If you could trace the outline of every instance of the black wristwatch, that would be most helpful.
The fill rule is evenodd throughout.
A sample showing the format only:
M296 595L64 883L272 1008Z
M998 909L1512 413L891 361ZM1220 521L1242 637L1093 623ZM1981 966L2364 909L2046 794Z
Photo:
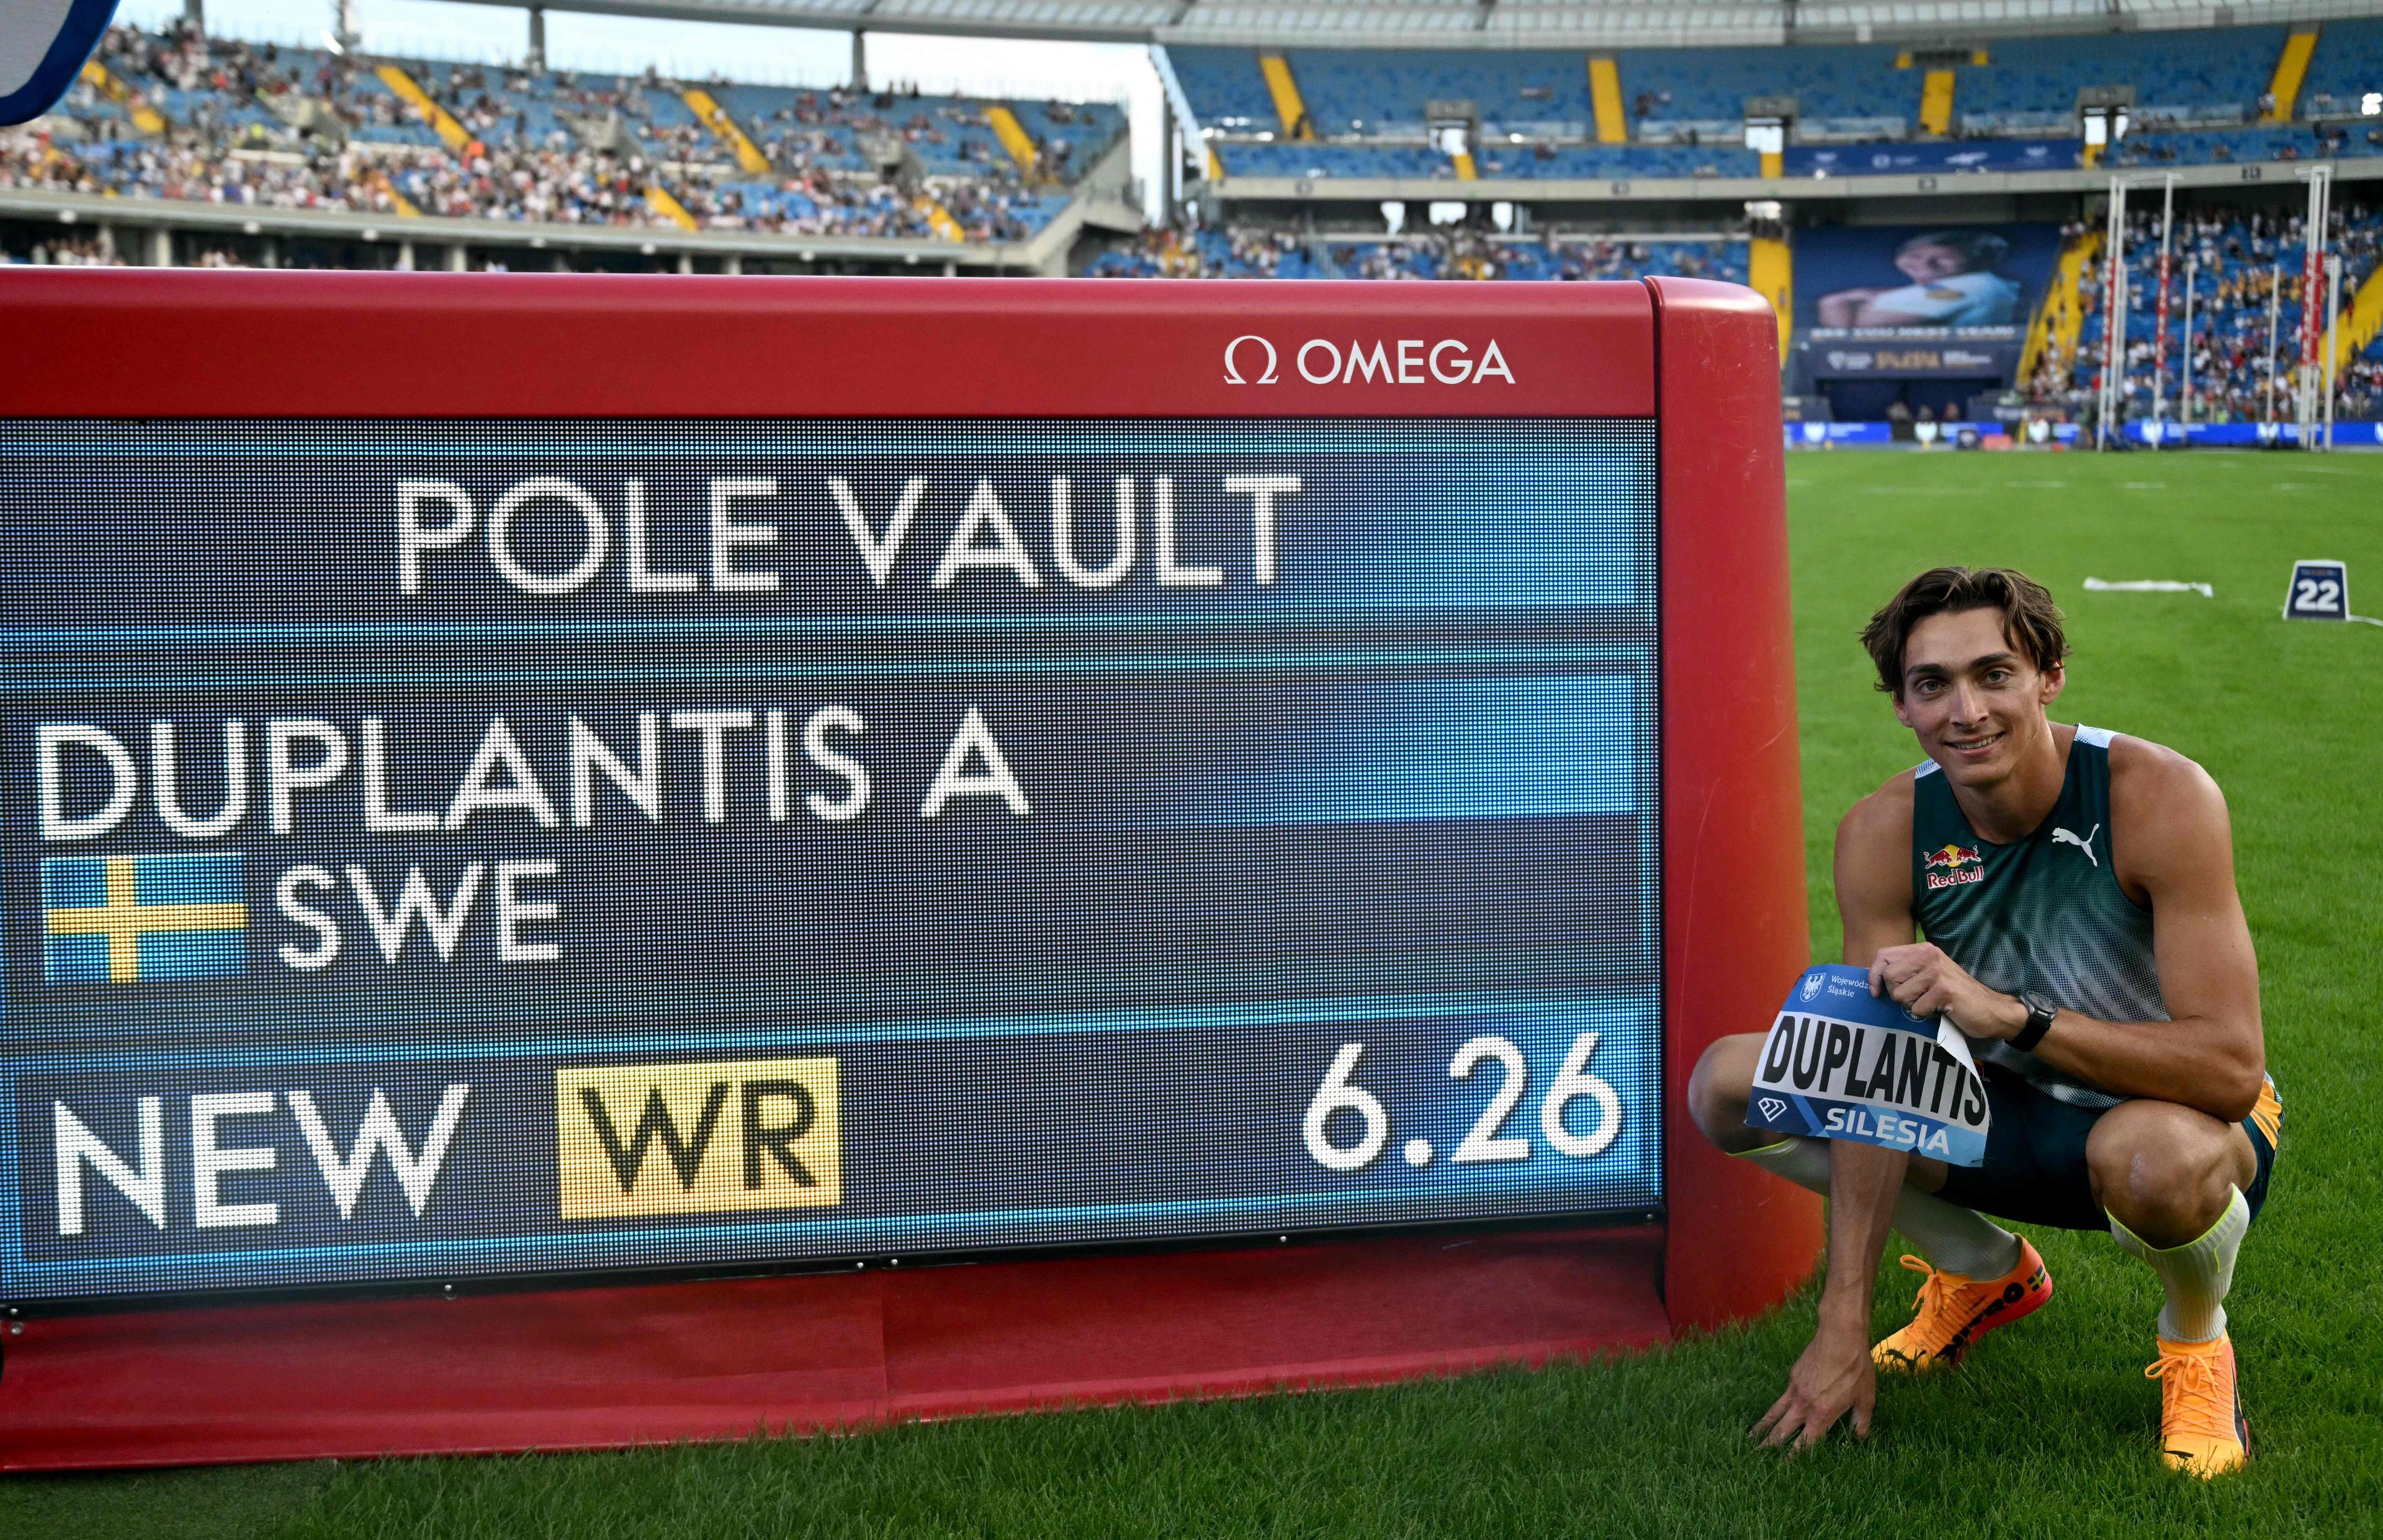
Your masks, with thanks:
M2020 991L2017 997L2029 1010L2025 1026L2008 1041L2013 1048L2020 1052L2031 1052L2046 1034L2060 1008L2052 1002L2032 991Z

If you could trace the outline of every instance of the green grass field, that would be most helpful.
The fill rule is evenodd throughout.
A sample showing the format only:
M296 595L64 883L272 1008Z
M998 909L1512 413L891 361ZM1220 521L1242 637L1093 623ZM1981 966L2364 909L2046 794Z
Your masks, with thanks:
M1754 1326L1633 1360L1350 1392L898 1428L862 1435L590 1456L389 1462L0 1481L0 1536L620 1536L1285 1534L1812 1536L2338 1535L2383 1530L2383 1271L2375 1257L2383 1191L2375 1152L2383 1072L2383 628L2282 623L2278 610L2293 558L2347 560L2363 606L2383 614L2383 457L1844 454L1789 459L1805 794L1815 955L1836 954L1827 857L1835 819L1853 798L1917 757L1871 686L1854 634L1871 609L1914 570L1941 561L2018 564L2047 582L2069 613L2075 653L2065 716L2161 740L2202 760L2230 795L2242 893L2261 955L2269 1060L2289 1112L2273 1194L2241 1254L2230 1311L2258 1460L2247 1473L2209 1487L2167 1475L2153 1456L2159 1388L2144 1379L2158 1292L2149 1274L2099 1236L2035 1233L2060 1288L2056 1303L1943 1379L1885 1386L1870 1443L1839 1442L1792 1463L1749 1447L1744 1433L1779 1390L1813 1320L1809 1295ZM2086 576L2209 580L2217 597L2083 593ZM1911 1291L1890 1251L1877 1308L1882 1331L1904 1318Z

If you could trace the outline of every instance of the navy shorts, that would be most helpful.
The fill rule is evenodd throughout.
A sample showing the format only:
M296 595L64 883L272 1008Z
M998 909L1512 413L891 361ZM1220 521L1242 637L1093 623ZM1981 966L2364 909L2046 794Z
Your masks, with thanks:
M2107 1230L2109 1221L2092 1193L2086 1145L2093 1125L2108 1108L2080 1107L2057 1099L1998 1066L1980 1066L1991 1108L1985 1161L1978 1167L1950 1165L1940 1195L1951 1201L2007 1220L2079 1230ZM2254 1219L2265 1200L2280 1136L2281 1107L2269 1079L2253 1114L2242 1122L2256 1155L2256 1175L2243 1193Z

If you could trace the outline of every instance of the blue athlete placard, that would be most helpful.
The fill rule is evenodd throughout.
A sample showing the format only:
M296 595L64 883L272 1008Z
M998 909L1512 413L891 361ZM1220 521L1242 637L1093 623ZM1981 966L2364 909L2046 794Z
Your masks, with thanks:
M1871 994L1865 968L1823 964L1807 970L1791 992L1765 1041L1753 1085L1747 1124L1800 1136L1860 1141L1971 1166L1982 1164L1989 1122L1987 1097L1964 1037L1945 1021L1916 1018L1889 998Z
M23 123L41 117L56 105L77 80L115 11L117 0L15 0L0 12L0 127Z

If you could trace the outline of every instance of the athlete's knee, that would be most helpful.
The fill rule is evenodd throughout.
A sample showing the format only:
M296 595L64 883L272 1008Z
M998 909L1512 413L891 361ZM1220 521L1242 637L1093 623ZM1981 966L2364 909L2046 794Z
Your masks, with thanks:
M1776 1136L1759 1134L1748 1129L1743 1121L1751 1099L1751 1087L1765 1033L1726 1036L1712 1042L1699 1058L1690 1078L1687 1095L1689 1115L1709 1140L1726 1150L1739 1151L1772 1141Z
M2161 1246L2182 1244L2204 1231L2222 1214L2233 1187L2249 1185L2251 1172L2241 1169L2247 1146L2238 1128L2181 1104L2138 1099L2122 1103L2099 1118L2088 1141L2088 1163L2096 1197L2104 1209L2148 1242Z

